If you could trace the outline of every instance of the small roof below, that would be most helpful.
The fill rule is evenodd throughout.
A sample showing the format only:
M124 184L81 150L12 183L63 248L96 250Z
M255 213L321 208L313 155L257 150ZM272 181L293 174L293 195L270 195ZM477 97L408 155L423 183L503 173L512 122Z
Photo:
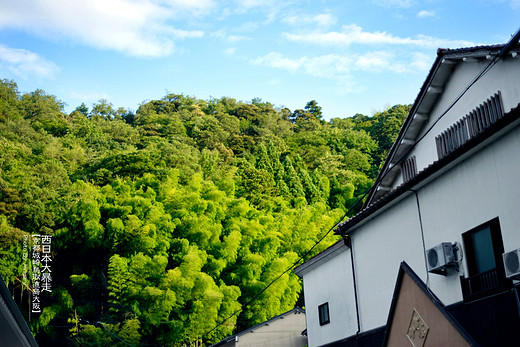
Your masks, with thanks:
M247 334L252 333L256 330L266 326L278 320L283 319L288 316L292 314L305 314L305 310L296 306L295 308L291 310L276 316L266 321L244 330L234 335L225 338L217 343L212 345L211 347L224 346L228 345L230 343L235 341L239 341L239 337ZM300 333L302 336L306 336L306 330L304 325Z
M477 344L473 339L445 308L443 304L406 263L402 262L399 270L386 328L384 346L403 346L411 344L415 346L476 346Z

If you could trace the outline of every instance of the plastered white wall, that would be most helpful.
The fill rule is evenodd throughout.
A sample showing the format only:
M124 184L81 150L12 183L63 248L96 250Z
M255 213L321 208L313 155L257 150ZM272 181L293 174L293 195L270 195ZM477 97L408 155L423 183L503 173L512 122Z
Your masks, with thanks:
M326 259L330 259L316 269L312 270L304 275L304 283L305 303L308 337L308 342L310 347L322 345L355 334L357 328L354 295L351 273L350 251L344 245L341 250L336 252ZM318 306L326 302L329 303L330 324L319 326Z
M360 312L361 331L367 331L386 324L400 262L405 261L441 300L446 305L460 302L462 298L459 274L444 276L427 273L423 251L443 242L459 242L462 246L462 234L467 231L498 216L506 252L520 247L520 187L517 182L520 175L520 128L516 128L503 137L462 162L417 191L424 233L424 249L416 197L412 192L398 203L362 225L351 234L352 238ZM348 249L303 277L306 303L310 308L307 312L310 345L317 345L352 335L355 331L355 314L351 279L350 256ZM331 311L336 307L347 311L331 313L331 323L336 314L346 323L342 326L335 325L319 329L309 328L318 326L317 305L330 301ZM464 257L460 274L467 268Z

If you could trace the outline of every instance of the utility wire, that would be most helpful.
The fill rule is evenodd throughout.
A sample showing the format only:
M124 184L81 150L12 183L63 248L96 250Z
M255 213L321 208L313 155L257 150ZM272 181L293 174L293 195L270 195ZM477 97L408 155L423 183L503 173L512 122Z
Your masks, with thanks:
M311 253L313 249L321 243L335 228L339 223L345 219L352 209L354 209L366 196L370 190L367 190L362 197L358 198L354 204L350 206L340 219L319 239L315 242L313 246L311 247L290 266L283 272L274 279L259 292L237 310L230 315L216 326L202 335L203 336L207 336L216 329L221 326L230 319L245 309L262 294L270 287L279 279L284 275L291 270L301 262L305 257Z
M106 331L119 340L129 346L133 347L135 346L131 344L124 340L114 333L107 328L102 322L98 321L97 324L102 325L100 326L106 330Z
M316 241L312 247L307 251L295 262L267 285L258 293L240 308L234 312L213 328L202 335L203 337L208 335L236 315L245 309L279 279L298 264L302 260L334 230L338 224L339 224L347 217L351 210L355 208L382 180L389 173L391 168L384 172L364 194L351 206L347 210L340 220L333 225L320 239ZM394 165L395 166L402 162L419 142L423 140L427 135L444 116L454 107L473 85L485 75L498 61L511 50L513 45L520 39L520 28L515 34L509 43L505 45L499 53L490 62L463 90L446 109L413 144L404 154L400 156Z

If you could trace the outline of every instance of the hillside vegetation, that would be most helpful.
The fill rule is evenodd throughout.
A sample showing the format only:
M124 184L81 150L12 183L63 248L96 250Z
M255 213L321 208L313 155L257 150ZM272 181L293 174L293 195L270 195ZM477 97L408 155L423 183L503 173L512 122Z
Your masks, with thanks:
M398 105L370 117L358 114L350 118L323 121L320 107L314 100L298 110L280 109L259 99L243 102L228 98L203 100L180 94L168 94L163 99L144 102L135 113L115 107L103 99L89 108L83 104L70 114L65 114L63 102L41 90L22 94L14 81L0 79L0 271L25 316L30 309L29 287L21 285L24 266L22 245L27 234L52 235L52 292L41 293L42 314L31 315L29 324L41 345L117 346L136 345L171 346L215 342L235 332L289 310L302 301L302 282L289 270L266 290L262 290L301 257L343 217L347 208L369 188L410 107ZM316 254L337 241L331 232L306 258ZM32 278L32 266L29 258L25 263L28 278ZM242 307L241 313L224 321Z

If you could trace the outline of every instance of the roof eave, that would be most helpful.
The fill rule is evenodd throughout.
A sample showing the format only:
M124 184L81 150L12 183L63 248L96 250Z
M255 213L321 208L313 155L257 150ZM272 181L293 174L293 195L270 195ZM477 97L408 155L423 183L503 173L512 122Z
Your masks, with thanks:
M344 240L341 239L323 251L319 253L294 269L294 273L301 278L305 274L317 267L321 263L329 260L331 255L335 254L336 252L340 250L344 247L346 247Z
M520 104L515 108L505 114L503 118L477 136L476 136L444 158L436 161L407 182L396 188L370 205L361 210L358 214L339 225L335 231L337 234L344 235L350 234L369 219L369 217L374 217L381 212L392 206L399 201L404 198L414 190L419 189L473 154L479 149L487 145L493 141L499 136L501 136L520 124Z
M365 208L376 201L388 192L399 172L398 164L401 158L414 143L417 136L429 119L429 114L439 96L442 94L444 88L457 64L464 62L476 61L480 59L490 59L501 53L506 46L504 43L500 45L481 46L457 49L438 49L437 56L423 85L410 111L401 128L396 140L393 144L383 165L376 179L377 184L374 184L363 206Z

